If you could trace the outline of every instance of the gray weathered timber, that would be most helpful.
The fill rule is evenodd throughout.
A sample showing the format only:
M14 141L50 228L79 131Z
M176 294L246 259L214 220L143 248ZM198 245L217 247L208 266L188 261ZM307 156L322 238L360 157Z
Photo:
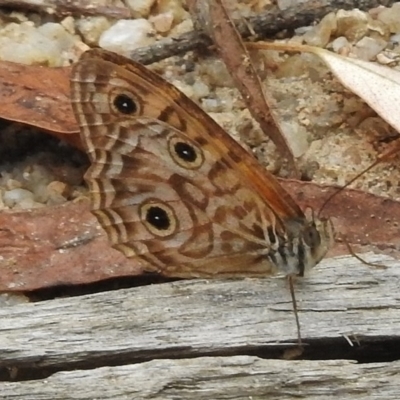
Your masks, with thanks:
M371 400L376 399L399 400L400 362L364 364L359 365L349 361L298 361L264 360L255 357L237 356L235 357L207 357L191 359L169 360L155 360L140 364L115 367L105 367L87 371L83 370L57 373L45 380L11 383L0 383L0 399L59 400L72 399L89 400L98 399L131 400L149 399L154 400L177 400L254 399L282 400L287 399L306 399L311 400L332 399Z
M6 307L0 310L0 366L34 363L40 366L66 366L102 357L124 356L132 360L176 356L182 357L223 352L240 347L262 346L296 342L296 329L287 283L284 279L268 278L226 281L210 280L180 281L88 295ZM296 290L303 340L345 337L370 338L384 336L399 337L400 328L399 297L400 263L385 256L370 256L367 260L376 260L387 264L387 269L378 269L362 264L351 256L325 260L307 278L297 280Z
M399 381L399 363L355 365L349 362L336 362L318 361L279 361L228 356L236 354L250 354L254 350L275 348L296 341L296 329L287 283L283 278L263 278L228 281L208 280L181 281L27 304L20 304L0 308L0 367L57 370L85 368L89 370L58 373L44 380L13 383L0 382L0 399L25 398L33 399L94 398L133 399L232 398L294 398L299 394L310 399L341 394L341 398L366 398L396 398L400 398L400 388L392 382ZM353 257L341 257L325 260L306 277L297 281L296 290L303 341L336 339L345 346L356 347L366 342L400 338L399 292L400 262L387 256L369 255L366 260L385 264L387 269L378 269L362 264ZM108 365L121 365L113 368L95 368ZM285 392L279 397L277 393L285 387Z

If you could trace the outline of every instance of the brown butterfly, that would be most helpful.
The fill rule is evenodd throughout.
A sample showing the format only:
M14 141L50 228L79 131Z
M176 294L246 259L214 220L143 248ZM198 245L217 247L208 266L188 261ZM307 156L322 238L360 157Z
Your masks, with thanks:
M165 276L186 278L211 277L264 276L279 271L289 275L303 275L304 271L314 266L323 258L333 241L333 228L330 220L305 215L300 208L274 177L269 173L213 120L193 102L172 85L150 70L138 63L108 51L97 49L85 52L73 69L71 81L73 110L80 126L81 139L92 163L85 176L90 189L92 210L111 241L112 246L142 265L147 270L157 272Z

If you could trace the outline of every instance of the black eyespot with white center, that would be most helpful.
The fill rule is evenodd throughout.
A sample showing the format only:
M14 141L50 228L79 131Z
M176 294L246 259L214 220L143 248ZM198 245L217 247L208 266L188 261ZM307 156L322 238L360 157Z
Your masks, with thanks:
M137 109L137 106L133 98L126 94L122 93L115 96L115 97L113 102L114 106L120 113L128 115L136 113Z
M127 116L132 115L140 115L142 106L140 99L136 96L134 92L123 88L116 82L115 87L112 88L108 94L109 103L111 107L111 111L116 114L122 114Z
M156 229L161 230L167 230L170 226L170 221L167 213L164 209L157 206L153 206L148 208L146 216L146 221L150 224Z
M168 205L160 201L154 200L148 200L140 206L140 217L143 224L149 232L155 236L162 237L168 236L172 234L176 231L177 225L177 220L174 212L172 208Z
M199 146L185 138L173 135L175 136L170 137L168 142L169 150L171 157L177 164L183 168L188 169L198 169L203 164L204 160L204 155L202 151Z
M176 142L174 146L175 153L184 161L189 162L187 163L192 163L196 161L197 155L195 150L192 146L187 143L183 142Z

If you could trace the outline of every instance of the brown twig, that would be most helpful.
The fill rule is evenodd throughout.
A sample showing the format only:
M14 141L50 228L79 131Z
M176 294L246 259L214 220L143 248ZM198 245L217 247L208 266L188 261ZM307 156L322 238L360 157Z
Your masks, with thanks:
M115 6L113 0L42 0L0 0L0 7L6 8L31 10L42 13L49 14L51 13L62 16L67 15L74 15L79 16L86 15L100 15L118 19L129 18L131 17L129 9L127 7Z
M368 10L380 5L389 6L393 4L395 0L308 0L310 1L300 3L293 7L281 10L277 7L273 7L254 17L244 20L235 21L236 27L242 37L246 38L252 35L248 28L250 26L257 36L258 39L268 38L284 30L292 30L302 26L307 26L319 20L328 13L339 9L343 9L347 10L357 8L361 10ZM159 61L172 56L186 53L188 51L206 47L213 44L212 40L202 31L197 30L186 33L176 38L169 38L158 42L154 45L137 49L131 54L131 58L146 65Z
M212 37L220 57L226 65L247 107L264 132L273 142L276 146L279 153L289 161L293 169L296 169L293 155L285 137L279 128L279 124L275 120L272 110L275 101L267 93L264 93L259 77L245 46L242 41L240 35L234 25L222 0L210 0L197 3L199 7L189 8L194 19L208 21L205 23L208 35Z

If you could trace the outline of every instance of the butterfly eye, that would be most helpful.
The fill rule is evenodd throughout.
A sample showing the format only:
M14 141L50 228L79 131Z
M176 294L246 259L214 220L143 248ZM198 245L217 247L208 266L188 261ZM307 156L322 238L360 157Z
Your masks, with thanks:
M313 248L320 245L321 241L321 238L319 233L314 224L313 224L309 226L303 231L303 237L304 241L309 247Z
M121 93L119 94L118 94L114 97L113 104L116 110L121 113L127 115L136 113L136 112L138 108L133 98L127 94Z
M177 164L183 168L188 169L197 169L203 164L204 160L204 156L200 148L192 143L185 140L183 138L174 136L169 141L169 151L172 158Z
M151 201L147 203L142 204L140 208L140 214L142 222L149 232L156 236L163 237L168 236L175 232L177 226L177 222L176 217L172 208L164 203Z

